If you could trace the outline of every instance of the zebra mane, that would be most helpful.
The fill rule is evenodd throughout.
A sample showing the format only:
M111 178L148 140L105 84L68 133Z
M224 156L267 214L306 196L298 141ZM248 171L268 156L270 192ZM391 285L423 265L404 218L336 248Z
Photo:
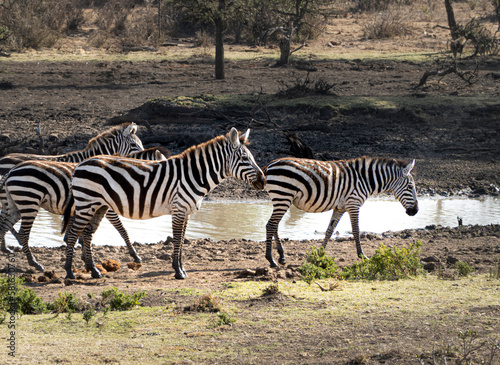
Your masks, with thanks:
M406 167L410 162L405 160L392 158L380 157L375 157L363 156L362 159L366 159L377 160L385 164L390 165L394 165L398 166L402 168Z
M111 139L122 133L131 123L124 123L120 125L118 125L109 129L90 139L87 145L82 151L87 151L93 149L98 143L97 141L101 139L105 139L109 138Z
M214 138L210 140L190 147L179 154L175 156L170 157L170 158L177 157L184 157L190 154L195 150L200 149L205 149L210 145L224 145L229 137L229 133L226 135L222 135L215 137ZM240 131L238 132L240 143L243 144L247 145L250 143L247 141L245 141L245 139L241 137L241 133Z

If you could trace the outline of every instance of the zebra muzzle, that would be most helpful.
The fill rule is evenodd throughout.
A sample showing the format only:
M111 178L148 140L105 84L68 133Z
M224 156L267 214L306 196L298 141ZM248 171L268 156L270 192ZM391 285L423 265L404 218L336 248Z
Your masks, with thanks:
M259 174L257 177L257 179L252 182L253 187L258 190L263 190L266 184L266 180L263 174Z
M418 204L415 204L415 205L406 209L406 214L410 216L413 216L417 214L418 210Z

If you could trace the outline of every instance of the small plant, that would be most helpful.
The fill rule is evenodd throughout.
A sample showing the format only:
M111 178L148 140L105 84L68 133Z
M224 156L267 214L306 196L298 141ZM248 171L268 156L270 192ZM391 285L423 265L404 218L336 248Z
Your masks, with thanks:
M184 311L207 312L212 312L214 313L222 311L222 307L221 302L219 297L215 297L210 294L204 294L196 299L193 304L184 308Z
M271 284L262 290L262 294L263 296L274 295L279 293L280 292L278 283L275 283Z
M332 90L336 85L330 83L323 79L312 80L310 77L308 72L304 79L298 78L291 84L284 81L280 81L281 87L276 96L290 99L303 97L313 95L333 95Z
M95 309L91 306L83 313L83 318L88 325L90 321L96 314L96 313Z
M322 246L318 249L311 247L311 253L307 253L307 259L298 269L301 275L303 280L310 284L317 279L324 279L334 277L336 277L338 272L338 268L334 261L335 258L327 255L325 250Z
M48 305L48 308L53 311L57 314L64 313L62 312L72 313L78 310L79 300L73 293L64 293L58 292L58 298L54 302Z
M457 261L455 264L455 268L457 271L459 276L462 277L467 277L470 273L474 271L474 268L469 264L467 262Z
M389 279L393 280L417 275L421 269L420 256L421 241L417 241L414 243L410 244L408 248L399 249L395 246L393 250L381 243L373 256L368 260L363 260L348 267L343 267L341 276L346 279Z
M17 277L12 276L8 277L0 277L0 312L14 312L20 314L28 314L43 313L47 311L47 308L45 304L31 288L25 288L22 284L24 283L24 279Z
M217 314L218 318L215 324L216 327L224 325L231 325L237 320L233 318L227 313L225 312L218 312Z
M140 300L147 295L144 291L139 291L133 294L125 294L119 291L117 287L112 287L112 288L105 290L101 293L103 306L106 307L109 305L109 310L118 310L122 311L125 310L129 310L136 306L140 305Z

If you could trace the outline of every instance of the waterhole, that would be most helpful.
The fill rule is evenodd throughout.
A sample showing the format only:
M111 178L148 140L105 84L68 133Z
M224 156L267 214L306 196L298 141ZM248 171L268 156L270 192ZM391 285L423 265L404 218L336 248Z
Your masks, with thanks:
M487 197L478 199L456 198L419 198L419 212L413 217L407 216L403 207L396 199L384 198L370 198L360 209L360 231L365 232L378 233L408 229L424 228L430 225L457 226L459 216L464 225L473 224L483 225L500 223L500 197ZM216 241L240 238L257 241L265 241L265 226L272 212L272 204L268 201L247 201L243 202L225 201L208 201L203 203L201 209L192 215L187 227L186 238L190 239L201 238L209 238ZM323 239L332 212L318 213L307 213L292 207L283 218L279 227L280 238L299 239ZM132 242L155 243L163 240L172 235L171 216L164 216L147 220L133 220L122 218L123 224L128 232ZM44 246L49 247L60 246L63 242L61 232L61 217L41 209L32 230L30 240L30 247ZM93 243L97 245L124 245L123 241L112 225L105 218L94 236ZM351 235L351 227L348 214L344 214L336 229L336 235L343 237ZM12 247L18 244L9 232L6 237L6 243Z

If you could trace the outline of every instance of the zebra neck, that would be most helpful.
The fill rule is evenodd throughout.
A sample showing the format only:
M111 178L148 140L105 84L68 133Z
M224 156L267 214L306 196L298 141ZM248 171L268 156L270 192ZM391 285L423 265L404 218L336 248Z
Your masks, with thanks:
M216 152L201 148L199 149L193 149L186 154L184 159L186 176L195 183L200 190L200 194L204 189L204 194L208 194L212 190L227 177L226 168L226 163L225 159L220 160L223 155L222 153L214 153Z
M366 196L374 195L386 192L392 190L392 184L399 176L399 172L392 167L394 166L381 164L376 160L363 160L361 159L356 161L352 166L361 183L359 186L363 188Z

